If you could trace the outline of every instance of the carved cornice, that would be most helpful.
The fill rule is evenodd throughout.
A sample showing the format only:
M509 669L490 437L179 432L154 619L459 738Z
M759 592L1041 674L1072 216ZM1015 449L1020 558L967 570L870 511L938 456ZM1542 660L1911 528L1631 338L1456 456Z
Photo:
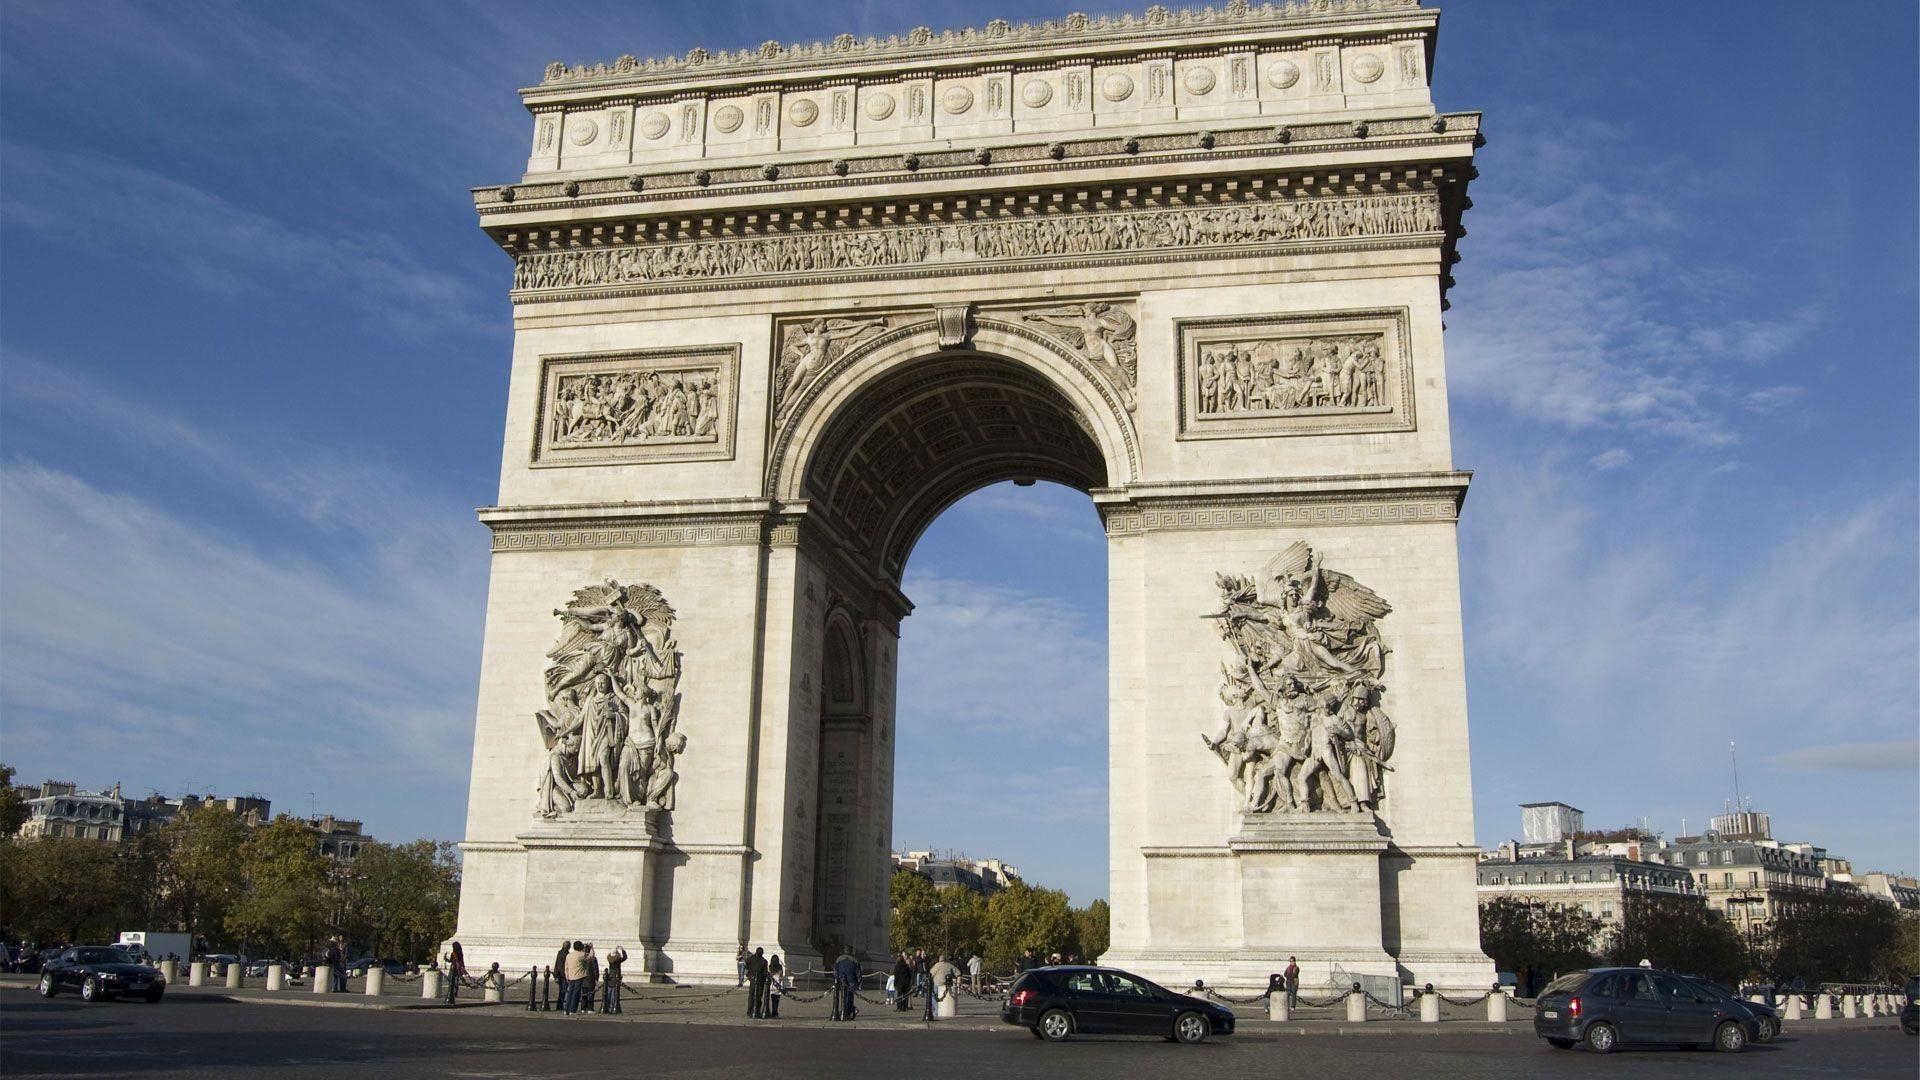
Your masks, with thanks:
M708 76L776 77L799 67L814 70L865 62L929 62L961 57L989 62L995 54L1038 47L1050 50L1130 43L1184 31L1240 31L1270 28L1318 27L1355 18L1420 12L1419 0L1298 0L1255 4L1242 0L1232 0L1220 7L1170 9L1159 4L1138 15L1092 16L1076 13L1058 19L1016 25L996 19L985 27L936 32L919 26L904 35L861 39L845 33L828 42L786 45L770 40L753 49L711 51L696 47L683 56L642 59L630 56L594 65L549 64L540 86L522 91L527 94L577 85L613 88Z
M478 516L493 532L492 549L495 553L629 547L758 544L770 541L769 532L779 525L767 500L719 500L651 503L628 503L482 508Z
M1250 528L1456 523L1470 473L1439 473L1368 477L1259 481L1227 481L1156 485L1099 493L1096 500L1110 538L1150 532Z

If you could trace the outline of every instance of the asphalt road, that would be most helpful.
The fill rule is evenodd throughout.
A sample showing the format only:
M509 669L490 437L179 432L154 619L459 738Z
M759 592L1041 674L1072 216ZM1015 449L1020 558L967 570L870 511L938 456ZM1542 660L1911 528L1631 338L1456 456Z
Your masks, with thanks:
M869 1072L932 1077L1264 1078L1298 1074L1321 1080L1359 1078L1636 1077L1914 1077L1920 1061L1920 1040L1889 1030L1791 1036L1739 1055L1668 1051L1626 1052L1609 1057L1558 1051L1529 1036L1492 1034L1277 1035L1253 1030L1191 1048L1142 1039L1078 1039L1059 1045L1041 1043L1018 1029L943 1031L835 1025L629 1023L481 1008L440 1011L363 1010L245 1004L184 997L159 1004L43 1000L15 991L0 998L0 1073L8 1077L444 1077L510 1080L644 1075L659 1077L818 1077L839 1080Z

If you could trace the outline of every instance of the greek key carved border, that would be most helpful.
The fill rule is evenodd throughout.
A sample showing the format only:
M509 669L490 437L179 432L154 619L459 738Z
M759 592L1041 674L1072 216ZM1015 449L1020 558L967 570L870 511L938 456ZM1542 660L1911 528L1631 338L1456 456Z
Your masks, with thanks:
M631 547L757 544L768 538L768 527L761 518L748 519L684 520L657 523L508 525L495 527L491 548L495 553L531 551L580 550Z
M1111 509L1105 516L1106 531L1110 538L1163 531L1312 526L1377 525L1457 522L1458 500L1446 494L1428 495L1334 498L1304 496L1293 499L1120 508Z

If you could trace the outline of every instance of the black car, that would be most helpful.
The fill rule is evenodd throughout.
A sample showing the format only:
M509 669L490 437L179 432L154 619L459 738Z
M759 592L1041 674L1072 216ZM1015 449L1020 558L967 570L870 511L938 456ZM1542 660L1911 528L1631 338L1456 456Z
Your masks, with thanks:
M1683 976L1647 968L1609 968L1575 972L1556 979L1536 998L1535 1033L1558 1049L1570 1049L1582 1043L1595 1052L1607 1053L1627 1044L1710 1045L1725 1052L1739 1052L1759 1037L1759 1024L1752 1011L1735 1002L1706 993Z
M1906 1000L1900 1014L1900 1024L1903 1031L1910 1035L1920 1035L1920 977L1909 978L1905 994Z
M1752 1015L1756 1025L1755 1042L1768 1043L1783 1030L1779 1010L1772 1006L1740 998L1722 985L1697 976L1681 976L1691 987L1710 997L1728 1004L1730 1009L1741 1009Z
M1236 1020L1232 1010L1202 999L1172 992L1148 980L1117 969L1088 966L1050 966L1028 970L1015 981L1002 1012L1002 1021L1028 1028L1038 1038L1059 1042L1073 1034L1151 1035L1186 1043L1199 1043L1212 1034L1231 1035Z
M140 996L150 1003L159 1003L164 993L166 982L157 968L127 961L124 951L106 947L73 947L65 950L43 966L38 988L41 995L50 998L62 990L77 991L83 999L90 1002L122 995Z

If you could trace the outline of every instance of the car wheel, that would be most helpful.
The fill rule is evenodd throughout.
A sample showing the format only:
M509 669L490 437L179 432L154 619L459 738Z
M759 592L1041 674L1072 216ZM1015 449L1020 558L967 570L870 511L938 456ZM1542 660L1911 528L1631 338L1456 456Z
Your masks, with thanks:
M1184 1012L1177 1017L1174 1024L1174 1035L1181 1043L1196 1044L1204 1041L1209 1033L1208 1020L1197 1012Z
M1610 1053L1617 1049L1619 1040L1617 1030L1608 1022L1596 1022L1589 1027L1585 1034L1585 1041L1588 1048L1597 1053Z
M1716 1049L1722 1052L1733 1053L1741 1052L1745 1047L1747 1039L1744 1029L1737 1022L1728 1022L1722 1024L1716 1032L1714 1043Z
M1070 1015L1061 1009L1050 1009L1039 1018L1037 1029L1043 1038L1049 1041L1060 1041L1066 1039L1072 1032L1073 1025Z
M1564 1038L1548 1038L1546 1041L1554 1048L1562 1050L1571 1050L1575 1045L1575 1040Z
M51 998L55 996L57 990L53 976L49 973L42 974L38 987L38 992L45 998Z
M1775 1021L1770 1018L1762 1018L1758 1023L1757 1042L1766 1043L1771 1041L1777 1032Z
M148 992L144 995L144 999L147 1003L156 1004L162 1000L164 991L160 990L153 990Z
M100 989L97 979L89 975L82 984L81 993L82 999L89 1002L97 1001L100 997Z

